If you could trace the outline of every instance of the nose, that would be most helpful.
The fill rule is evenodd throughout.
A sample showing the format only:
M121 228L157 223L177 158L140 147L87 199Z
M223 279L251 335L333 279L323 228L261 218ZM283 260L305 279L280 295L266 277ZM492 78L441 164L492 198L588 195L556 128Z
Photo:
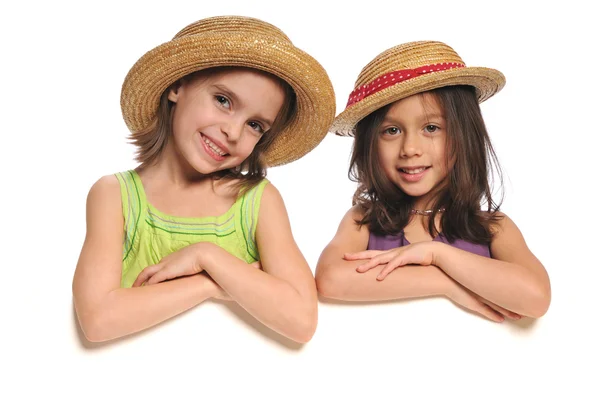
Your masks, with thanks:
M404 135L403 140L401 144L401 149L400 153L401 157L406 158L422 155L422 147L420 142L420 138L418 134L413 132L406 132Z
M225 121L221 122L221 132L226 136L228 141L237 141L241 136L245 127L245 122L237 120L232 118L232 119Z

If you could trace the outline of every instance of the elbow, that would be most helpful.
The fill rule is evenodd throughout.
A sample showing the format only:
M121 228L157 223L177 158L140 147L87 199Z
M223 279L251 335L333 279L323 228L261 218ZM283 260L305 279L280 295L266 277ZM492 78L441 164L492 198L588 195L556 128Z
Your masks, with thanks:
M531 318L540 318L546 314L549 308L551 300L551 290L549 284L536 284L530 287L522 299L522 310L516 312L522 315Z
M317 303L316 297L307 302L303 311L301 311L296 319L295 326L291 338L298 343L304 344L309 342L315 334L318 321L318 303Z
M318 303L315 296L308 298L306 297L299 302L294 306L295 310L289 312L289 306L284 317L287 318L286 323L287 325L282 333L295 342L302 344L308 343L312 338L316 331L318 320Z
M317 313L315 309L314 313L304 317L299 323L292 337L292 339L298 343L304 344L309 342L315 334L317 325Z
M81 314L78 313L79 324L82 332L86 339L87 340L92 343L101 343L112 339L116 337L111 329L108 317L97 311L88 311Z
M541 288L536 291L533 295L531 302L532 303L530 316L533 318L540 318L546 314L549 308L551 301L551 291L549 287L545 288Z
M104 315L107 312L101 310L102 307L97 304L93 305L77 294L77 290L74 282L72 287L73 291L73 304L81 332L87 341L93 343L100 343L115 338L110 335L108 316Z
M104 323L100 320L98 316L94 314L87 314L87 315L79 317L79 322L81 330L86 339L87 340L92 343L98 343L103 342L109 339L105 330Z
M318 294L323 297L327 298L336 299L340 298L340 286L339 281L335 274L331 266L320 265L317 269L315 278Z

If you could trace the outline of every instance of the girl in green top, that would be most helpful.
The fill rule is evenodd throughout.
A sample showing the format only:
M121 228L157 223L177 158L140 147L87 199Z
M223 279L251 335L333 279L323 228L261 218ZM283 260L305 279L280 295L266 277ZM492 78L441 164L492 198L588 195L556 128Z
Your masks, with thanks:
M335 114L335 100L330 80L321 65L310 56L294 46L283 32L264 21L243 17L215 17L196 22L183 29L172 39L143 55L126 76L121 92L121 108L133 142L138 147L136 169L100 178L91 188L87 202L87 233L73 280L74 303L82 330L89 341L105 341L146 329L191 308L209 298L234 300L265 325L295 341L308 342L315 331L317 319L317 297L314 279L309 267L294 241L281 194L265 179L266 167L288 163L305 155L324 138Z

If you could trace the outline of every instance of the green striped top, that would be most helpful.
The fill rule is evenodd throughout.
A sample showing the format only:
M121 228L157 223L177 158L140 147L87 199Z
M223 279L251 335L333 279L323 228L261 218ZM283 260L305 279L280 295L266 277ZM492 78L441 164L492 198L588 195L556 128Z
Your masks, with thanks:
M239 197L229 210L220 216L196 218L178 217L165 214L148 203L139 175L133 170L115 174L120 184L122 205L124 220L124 231L121 287L131 287L140 272L146 267L157 263L165 256L193 243L204 242L212 242L248 263L258 261L259 257L255 236L261 197L268 180L265 179Z

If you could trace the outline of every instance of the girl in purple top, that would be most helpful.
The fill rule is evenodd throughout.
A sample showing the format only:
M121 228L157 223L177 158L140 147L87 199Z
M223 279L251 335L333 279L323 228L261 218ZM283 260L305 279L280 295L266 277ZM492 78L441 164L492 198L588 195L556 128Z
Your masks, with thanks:
M500 211L493 199L488 177L497 161L478 105L502 89L506 80L501 72L489 68L467 67L453 49L440 42L414 42L387 49L362 69L345 110L335 120L331 131L339 135L355 136L349 175L359 183L352 206L342 220L336 235L322 253L316 271L317 287L322 296L349 301L370 301L441 295L498 323L506 318L541 317L549 307L551 292L548 275L544 267L530 250L515 223Z

